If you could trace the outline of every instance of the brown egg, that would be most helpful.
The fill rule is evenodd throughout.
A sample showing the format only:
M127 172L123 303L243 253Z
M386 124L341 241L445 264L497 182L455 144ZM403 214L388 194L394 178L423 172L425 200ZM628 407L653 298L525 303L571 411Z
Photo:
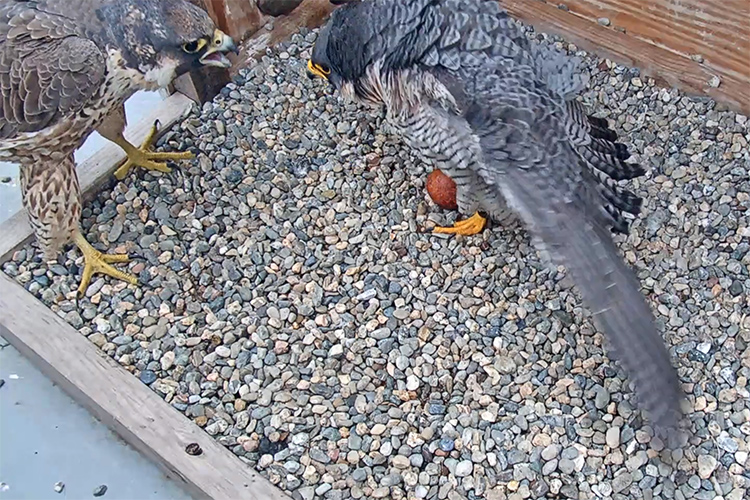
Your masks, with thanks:
M428 193L434 202L443 209L452 210L457 210L456 193L456 184L451 178L438 169L434 169L428 176L426 186Z

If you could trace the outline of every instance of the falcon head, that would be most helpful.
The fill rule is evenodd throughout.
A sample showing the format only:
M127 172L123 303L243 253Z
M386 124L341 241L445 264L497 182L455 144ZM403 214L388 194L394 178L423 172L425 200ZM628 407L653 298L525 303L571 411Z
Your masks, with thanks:
M232 38L221 31L204 10L186 0L126 0L106 3L97 13L109 30L107 40L119 50L129 68L138 70L148 82L164 86L177 76L201 66L230 67L231 63L225 54L231 51L238 54L238 50Z
M414 0L412 4L387 0L330 0L334 5L342 5L334 11L325 26L321 28L307 65L307 73L310 78L323 78L345 97L376 106L382 104L384 99L384 89L389 75L404 69L414 69L418 58L412 56L411 46L416 42L406 36L409 32L400 30L394 23L395 18L412 18L421 15L426 0Z
M333 12L329 21L320 31L307 64L308 77L312 78L319 77L327 81L335 88L340 91L345 84L352 84L364 75L367 62L364 52L364 41L360 23L367 20L358 17L361 4L360 0L329 0L333 5L344 5Z

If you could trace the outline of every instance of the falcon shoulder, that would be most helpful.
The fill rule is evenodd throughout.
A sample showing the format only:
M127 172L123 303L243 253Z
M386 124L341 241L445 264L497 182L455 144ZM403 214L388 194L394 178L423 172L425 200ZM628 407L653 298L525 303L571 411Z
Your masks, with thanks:
M37 132L58 123L67 116L81 111L90 99L99 89L104 79L106 67L105 56L93 41L85 37L85 31L77 22L63 15L41 9L37 2L11 2L2 3L0 10L0 116L3 120L0 126L0 139L7 139L23 133Z

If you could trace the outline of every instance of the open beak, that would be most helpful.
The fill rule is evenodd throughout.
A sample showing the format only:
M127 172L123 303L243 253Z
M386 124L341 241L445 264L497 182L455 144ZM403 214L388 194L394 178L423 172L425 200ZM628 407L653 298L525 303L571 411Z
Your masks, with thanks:
M225 54L230 51L239 54L239 51L233 39L217 28L214 32L211 43L199 60L203 65L210 66L214 66L224 68L229 68L232 64Z
M330 71L326 71L318 65L312 62L312 60L308 60L307 66L308 74L309 78L318 77L328 80L328 76L330 73Z

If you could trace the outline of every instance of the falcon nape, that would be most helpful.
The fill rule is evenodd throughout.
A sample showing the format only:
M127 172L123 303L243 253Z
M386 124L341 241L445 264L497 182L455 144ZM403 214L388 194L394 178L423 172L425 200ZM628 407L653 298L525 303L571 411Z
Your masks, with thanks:
M611 346L611 352L634 382L637 396L657 428L666 431L677 430L684 393L634 273L620 257L611 232L628 233L630 225L628 218L639 214L642 200L614 182L643 175L641 166L623 162L629 155L604 120L590 117L576 97L589 81L576 60L554 49L531 41L495 0L331 0L340 5L320 31L307 66L311 76L326 79L343 97L385 109L386 120L405 142L455 181L457 207L462 214L487 213L494 221L520 217L541 255L554 265L564 265ZM480 231L484 220L473 216L464 234Z
M78 293L83 294L94 272L104 273L132 284L138 283L136 277L116 269L110 264L128 262L128 256L103 254L92 247L80 231L81 195L73 153L94 130L124 149L129 159L115 174L121 179L132 165L152 170L169 171L164 160L192 158L190 153L155 153L150 151L155 128L140 148L131 144L122 136L125 125L124 102L138 90L154 90L166 87L175 77L201 65L227 67L231 64L225 53L237 50L232 39L217 29L205 11L185 0L1 0L0 8L0 160L19 164L22 201L37 240L47 260L54 259L66 244L74 242L83 253L85 264Z

